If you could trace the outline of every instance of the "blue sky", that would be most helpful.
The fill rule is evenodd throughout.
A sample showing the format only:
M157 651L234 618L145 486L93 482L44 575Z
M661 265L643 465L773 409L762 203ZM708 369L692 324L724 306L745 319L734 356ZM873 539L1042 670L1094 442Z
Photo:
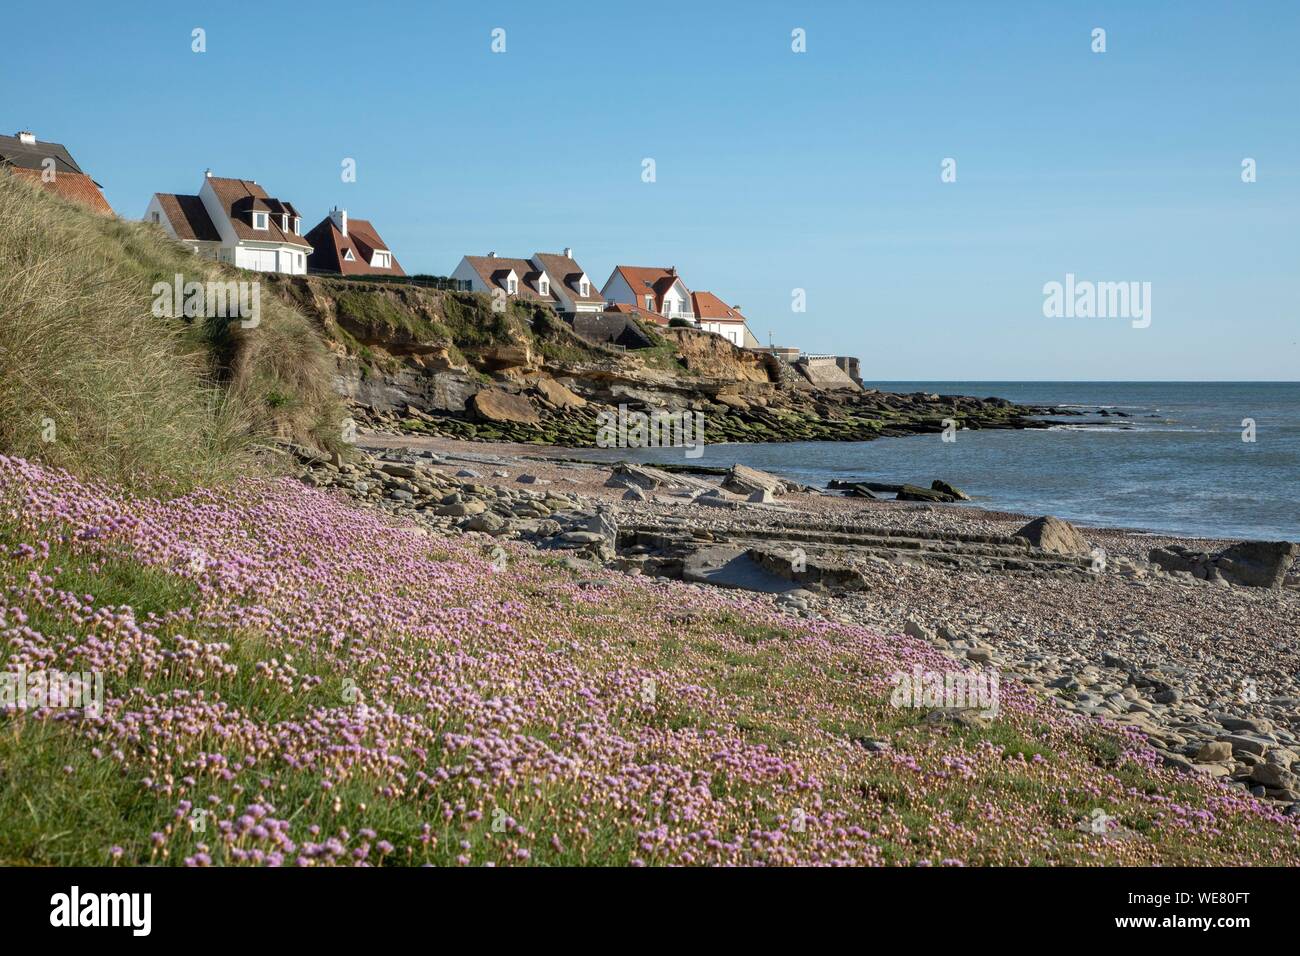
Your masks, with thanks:
M616 263L677 266L687 283L742 306L756 335L810 351L858 354L866 379L1122 379L1295 380L1300 366L1300 122L1300 5L1293 2L821 2L495 3L97 4L74 2L7 9L0 128L66 143L122 216L141 217L153 191L196 192L203 170L255 179L317 222L335 202L374 222L409 272L449 273L463 253L523 255L569 247L598 284ZM1070 272L1085 280L1152 282L1152 325L1138 330L1122 319L1044 318L1042 286ZM1241 182L1242 158L1257 160L1258 182ZM206 29L207 53L191 52L192 28ZM940 182L940 163L957 159L957 182ZM356 159L357 183L341 182L342 159ZM807 53L791 52L792 29L806 30ZM1093 28L1106 29L1106 53L1091 52ZM806 289L807 312L792 312L792 289ZM506 29L506 53L490 51L495 27ZM656 182L642 182L642 159L656 160Z

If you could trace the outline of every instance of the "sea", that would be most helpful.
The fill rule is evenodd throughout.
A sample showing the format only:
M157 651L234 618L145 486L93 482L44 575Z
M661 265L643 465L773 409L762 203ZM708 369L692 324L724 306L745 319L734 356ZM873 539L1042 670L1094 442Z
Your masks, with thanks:
M706 444L700 458L686 459L682 449L583 449L581 457L727 467L737 462L822 488L832 479L861 479L928 486L935 479L943 479L970 494L975 506L1032 515L1052 514L1082 525L1123 528L1196 537L1300 541L1300 382L880 382L865 383L889 391L1001 397L1019 403L1054 406L1081 414L1045 418L1051 426L1044 430L959 431L951 443L934 434L851 443L813 442L755 444Z

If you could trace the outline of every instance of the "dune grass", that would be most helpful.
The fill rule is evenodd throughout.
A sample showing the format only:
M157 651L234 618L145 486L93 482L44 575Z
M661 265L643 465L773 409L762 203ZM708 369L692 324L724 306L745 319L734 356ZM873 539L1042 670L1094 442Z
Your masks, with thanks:
M332 391L332 366L322 341L305 318L274 298L263 294L260 324L248 330L228 321L157 318L152 311L154 284L182 275L186 281L254 281L258 276L201 260L153 226L96 215L8 174L0 173L0 451L47 462L77 474L104 476L130 488L183 488L232 478L253 469L256 448L268 438L284 438L323 448L337 442L343 417Z

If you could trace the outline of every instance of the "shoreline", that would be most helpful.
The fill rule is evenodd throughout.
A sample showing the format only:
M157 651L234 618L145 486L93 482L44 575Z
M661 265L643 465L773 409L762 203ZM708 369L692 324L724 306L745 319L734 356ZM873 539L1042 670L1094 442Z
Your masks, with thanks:
M717 475L679 477L684 486L634 490L614 477L614 465L560 459L569 449L363 432L357 445L376 457L359 465L318 463L303 474L310 485L344 490L362 503L444 533L477 536L488 549L497 541L516 539L563 560L579 573L603 567L664 580L683 579L700 587L739 586L788 615L860 624L882 633L918 636L964 666L992 667L1075 713L1143 732L1168 766L1211 776L1300 810L1300 783L1287 773L1276 777L1266 759L1300 762L1300 579L1294 562L1286 586L1279 590L1205 582L1183 572L1167 573L1146 560L1151 548L1179 545L1213 552L1236 540L1187 537L1114 528L1078 528L1106 556L1102 573L1089 573L1086 561L1010 546L1027 516L969 506L861 499L791 489L765 504L722 492ZM728 584L706 564L709 554L761 547L779 554L797 541L820 580Z
M363 432L366 438L357 440L362 447L389 448L412 447L442 450L471 459L476 455L485 459L509 457L543 464L548 463L581 465L607 468L623 460L668 471L705 476L722 476L730 470L729 466L692 464L688 462L663 462L611 457L607 459L581 457L592 448L487 440L467 440L441 436ZM1093 518L1058 515L1076 526L1093 532L1159 539L1163 542L1202 544L1206 550L1250 540L1275 540L1230 534L1198 534L1191 531L1108 523ZM990 516L991 520L1028 522L1038 515L1031 511L998 507L976 500L942 503L961 513ZM710 442L709 447L760 447L772 443ZM803 479L774 467L766 470L792 482L802 483ZM642 449L609 449L613 452L639 451ZM816 444L839 445L843 442L825 441ZM841 496L828 494L834 500Z

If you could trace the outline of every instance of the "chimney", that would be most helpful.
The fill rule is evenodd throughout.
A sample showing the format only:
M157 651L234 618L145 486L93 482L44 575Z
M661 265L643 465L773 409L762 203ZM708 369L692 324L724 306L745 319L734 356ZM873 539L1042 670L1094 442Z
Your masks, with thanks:
M495 258L496 256L495 251L489 251L487 254L487 258Z
M36 138L33 132L29 131L18 131L17 136L21 144L28 145L36 145Z
M571 247L565 247L563 251L565 258L572 260L573 258L573 251Z
M670 266L667 271L669 275L676 276L677 272L675 266Z
M738 313L742 311L740 305L736 304L732 306L732 309Z
M347 215L346 210L342 210L335 207L330 210L329 216L344 237L348 236Z
M207 168L205 171L205 178L212 178L213 174L211 168Z

